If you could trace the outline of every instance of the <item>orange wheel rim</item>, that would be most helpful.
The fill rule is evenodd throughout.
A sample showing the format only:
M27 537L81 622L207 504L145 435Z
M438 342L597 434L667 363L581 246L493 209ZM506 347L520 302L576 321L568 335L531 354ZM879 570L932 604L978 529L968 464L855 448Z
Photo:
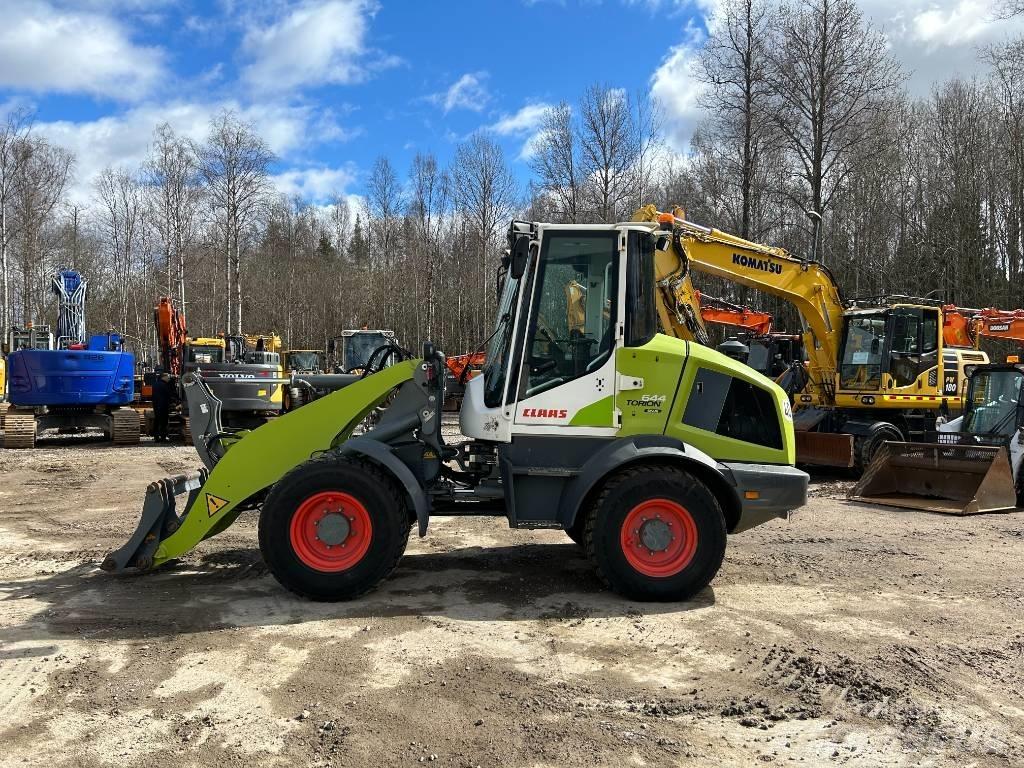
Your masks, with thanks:
M638 572L648 577L661 578L673 576L684 570L692 561L697 549L698 533L696 524L692 516L685 507L669 499L658 498L645 501L633 507L625 517L620 533L620 544L627 562Z
M365 556L372 540L372 521L364 505L350 494L341 492L319 492L305 499L292 517L289 532L291 546L300 562L314 570L331 573L346 571L358 564Z

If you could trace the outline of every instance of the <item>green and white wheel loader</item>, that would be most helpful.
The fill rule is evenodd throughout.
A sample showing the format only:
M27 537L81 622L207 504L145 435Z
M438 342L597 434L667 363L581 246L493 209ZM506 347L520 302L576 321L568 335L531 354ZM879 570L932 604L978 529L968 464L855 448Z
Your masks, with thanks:
M727 537L804 505L809 476L794 468L795 443L790 404L783 390L748 367L706 347L658 333L655 251L669 247L668 236L654 224L556 225L514 221L509 228L509 250L500 272L504 281L484 371L467 384L459 419L464 442L449 445L441 434L441 412L446 378L444 356L427 343L422 356L352 380L350 385L252 431L226 432L220 426L216 400L198 376L186 381L196 447L207 467L195 476L164 479L149 486L139 529L127 544L103 561L105 571L149 570L178 557L229 526L244 510L259 509L259 545L272 573L287 589L315 600L349 600L374 587L398 565L413 524L425 536L432 515L500 515L514 528L561 528L585 550L603 580L618 593L640 600L684 600L709 585L723 561ZM387 398L390 403L370 430L359 432L365 417Z

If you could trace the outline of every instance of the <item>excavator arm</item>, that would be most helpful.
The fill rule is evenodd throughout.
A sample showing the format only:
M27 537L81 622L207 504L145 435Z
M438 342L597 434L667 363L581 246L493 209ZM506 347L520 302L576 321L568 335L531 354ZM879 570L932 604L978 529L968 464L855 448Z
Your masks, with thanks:
M771 333L773 318L771 314L735 304L719 298L709 296L697 291L701 317L705 324L719 324L742 329L762 337L767 336Z
M154 319L157 335L161 365L163 370L175 376L179 376L183 373L184 363L184 352L188 339L184 314L174 306L171 297L161 297L157 305L154 309Z
M949 345L979 347L982 338L1004 339L1024 345L1024 310L1003 310L994 308L976 309L966 309L947 304L943 309L943 334L945 343Z
M817 262L796 258L783 249L755 243L733 235L687 221L679 208L672 213L659 213L654 206L645 206L634 217L635 221L654 222L671 235L671 245L657 254L656 275L660 292L659 315L666 333L706 344L707 332L702 320L698 293L691 281L692 270L714 275L785 300L798 310L803 326L804 344L808 359L808 393L814 395L816 404L829 405L834 404L834 385L842 327L842 301L838 286L825 266Z

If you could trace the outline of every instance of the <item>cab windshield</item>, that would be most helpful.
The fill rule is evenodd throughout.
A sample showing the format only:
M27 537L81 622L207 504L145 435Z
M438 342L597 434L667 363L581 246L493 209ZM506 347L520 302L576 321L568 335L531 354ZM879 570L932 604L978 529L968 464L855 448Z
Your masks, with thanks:
M757 371L767 376L770 374L770 360L771 356L769 347L757 340L753 340L749 345L749 353L747 365Z
M967 411L964 416L964 430L974 434L994 434L1009 436L1015 433L1022 415L1021 408L1022 385L1024 387L1024 373L1016 369L1011 370L983 371L975 373L970 380Z
M365 368L371 356L376 350L389 344L391 340L382 333L364 332L348 336L345 341L345 366L347 370Z
M876 389L880 388L887 316L885 312L876 314L852 315L845 318L845 329L840 370L840 387L844 389Z
M501 405L510 353L515 311L518 299L521 280L507 276L499 304L495 330L486 351L486 364L483 371L484 379L484 398L486 406L493 408Z
M224 351L222 347L211 345L190 345L188 348L188 362L204 364L218 364L223 362Z
M292 370L303 371L308 371L323 370L323 365L321 359L320 353L313 351L298 351L289 353L289 366Z

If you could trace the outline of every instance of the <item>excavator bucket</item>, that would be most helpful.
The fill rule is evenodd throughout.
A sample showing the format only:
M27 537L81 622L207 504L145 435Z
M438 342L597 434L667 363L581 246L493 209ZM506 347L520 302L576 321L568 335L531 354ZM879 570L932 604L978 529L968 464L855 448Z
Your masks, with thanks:
M958 515L1011 510L1016 507L1016 493L1007 450L1004 446L968 444L886 442L847 498L855 501Z

